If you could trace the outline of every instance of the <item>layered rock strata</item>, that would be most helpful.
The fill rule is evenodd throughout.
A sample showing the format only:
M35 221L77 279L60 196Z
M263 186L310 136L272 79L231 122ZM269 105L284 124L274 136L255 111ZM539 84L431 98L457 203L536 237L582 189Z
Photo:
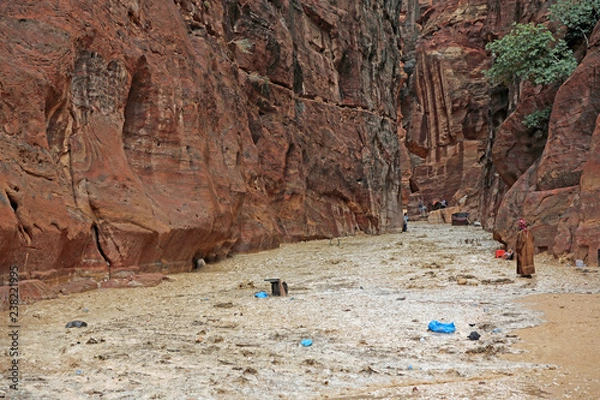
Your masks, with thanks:
M523 217L529 222L536 239L536 246L539 251L548 251L553 254L579 259L594 266L598 265L600 246L600 196L598 148L600 129L600 69L600 25L597 25L590 39L583 58L577 68L565 83L560 86L553 100L547 140L540 157L518 178L506 195L500 208L494 234L500 240L511 245L516 234L516 220Z
M401 226L400 159L397 130L396 102L400 61L397 26L400 2L338 1L330 4L311 0L250 1L130 0L34 2L19 0L0 4L0 142L0 275L6 278L10 265L18 265L21 278L58 286L71 281L96 281L124 278L133 274L190 271L203 260L210 262L237 251L249 251L276 247L280 242L348 235L358 231L374 233Z
M412 53L406 52L404 58L405 70L410 76L402 93L401 110L403 125L406 130L405 144L410 156L410 172L406 191L409 195L409 212L414 215L418 213L418 203L422 202L430 207L437 201L445 200L471 214L474 219L480 219L479 204L482 195L481 178L485 166L484 157L488 141L488 123L489 87L482 71L489 67L489 57L484 49L485 43L487 6L485 1L468 2L446 1L430 5L411 1L406 4L406 17L403 27L405 38L414 38L415 24L419 33L416 41L407 45L407 49L415 48Z
M421 2L414 0L404 4L401 22L405 53L403 59L406 76L401 92L402 135L408 156L404 163L409 170L403 174L403 189L410 213L417 215L419 201L429 204L445 198L495 234L496 239L510 247L514 246L518 218L526 218L536 237L536 250L583 260L592 266L597 264L600 250L598 217L600 190L597 184L596 136L600 109L598 87L600 80L598 47L599 27L595 29L588 42L574 50L581 62L571 77L562 84L535 87L527 82L515 82L509 87L490 87L481 72L491 66L491 56L484 51L485 44L506 34L515 22L548 23L548 6L541 2L485 1L464 3L459 1ZM528 129L523 123L524 116L543 109L552 109L548 129Z

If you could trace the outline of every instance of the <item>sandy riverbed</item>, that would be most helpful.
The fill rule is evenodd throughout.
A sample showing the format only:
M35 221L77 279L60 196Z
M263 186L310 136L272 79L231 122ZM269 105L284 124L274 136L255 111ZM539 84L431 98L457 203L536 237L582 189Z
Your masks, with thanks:
M544 254L536 258L537 275L532 279L517 278L514 262L493 258L498 245L482 228L411 223L408 232L375 236L362 235L331 241L327 240L285 245L273 251L235 256L194 273L174 275L157 287L97 290L20 307L19 350L19 395L9 388L8 373L4 371L4 398L40 399L502 399L594 399L600 391L599 342L600 274L597 267L577 268L560 263ZM271 289L265 278L281 278L289 284L289 296L258 299L253 294ZM426 329L431 320L456 323L455 334L435 334ZM88 327L65 329L66 322L83 319ZM0 361L7 369L12 359L4 351ZM482 335L478 342L466 339L472 330ZM0 346L8 350L10 337L2 335ZM312 339L312 347L300 346L301 339Z

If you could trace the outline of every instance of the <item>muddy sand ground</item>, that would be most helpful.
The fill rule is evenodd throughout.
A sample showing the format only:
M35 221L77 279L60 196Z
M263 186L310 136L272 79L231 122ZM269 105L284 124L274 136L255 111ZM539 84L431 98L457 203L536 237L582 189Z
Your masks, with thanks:
M498 244L482 228L411 223L407 233L354 236L332 241L326 240L284 245L273 251L235 256L192 273L169 276L169 280L153 288L107 289L72 295L20 307L18 393L9 388L9 335L1 335L4 378L0 397L19 399L466 399L600 399L600 274L597 267L574 268L543 254L536 257L537 274L533 279L517 278L514 262L493 258ZM266 278L281 278L289 284L289 296L258 299L254 293L271 290ZM455 323L456 333L446 334L427 331L431 320ZM64 325L73 320L84 320L88 327L67 329ZM482 335L476 342L466 339L473 330ZM302 339L312 339L312 346L301 346Z

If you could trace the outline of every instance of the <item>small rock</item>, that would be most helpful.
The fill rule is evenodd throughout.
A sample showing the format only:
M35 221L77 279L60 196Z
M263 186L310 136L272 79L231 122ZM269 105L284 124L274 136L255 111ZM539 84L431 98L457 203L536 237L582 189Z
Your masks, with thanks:
M225 303L220 303L213 306L216 308L227 308L225 309L231 308L233 307L233 303L229 302Z
M474 341L479 340L480 336L481 335L476 332L477 331L473 331L466 337L470 340Z
M66 328L77 328L86 327L88 326L86 322L75 320L77 321L72 321L66 324Z

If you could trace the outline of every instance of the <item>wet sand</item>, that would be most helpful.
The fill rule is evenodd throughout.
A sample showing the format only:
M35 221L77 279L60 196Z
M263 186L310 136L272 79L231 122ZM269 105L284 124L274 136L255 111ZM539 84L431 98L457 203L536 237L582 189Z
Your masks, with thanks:
M600 369L594 367L598 354L600 273L597 268L573 268L544 255L536 256L537 275L531 280L516 277L514 262L493 258L498 244L482 228L410 223L408 232L374 236L360 235L331 241L325 240L285 245L275 250L231 257L219 263L206 265L199 272L169 276L169 280L154 288L106 289L20 306L19 351L19 398L8 386L8 371L1 386L6 398L39 399L535 399L593 399L597 392ZM289 284L288 297L255 298L254 293L271 290L266 278L281 278ZM430 320L455 323L457 330L452 335L427 331ZM84 320L88 327L65 329L67 321ZM12 359L3 351L0 363L8 368ZM482 335L478 342L466 339L472 330ZM0 346L10 348L9 335L2 335ZM313 340L308 348L300 344L303 339Z
M529 371L528 376L537 381L546 398L596 399L600 398L600 331L600 294L544 294L524 298L519 301L528 307L544 312L545 324L516 332L523 341L515 346L525 352L506 356L507 360L529 361L557 365L557 369L546 369Z

